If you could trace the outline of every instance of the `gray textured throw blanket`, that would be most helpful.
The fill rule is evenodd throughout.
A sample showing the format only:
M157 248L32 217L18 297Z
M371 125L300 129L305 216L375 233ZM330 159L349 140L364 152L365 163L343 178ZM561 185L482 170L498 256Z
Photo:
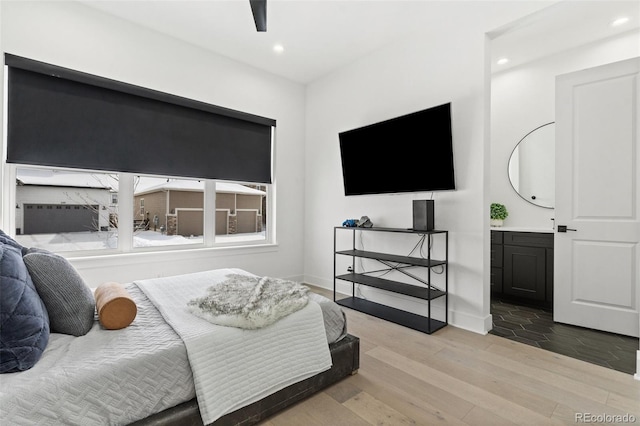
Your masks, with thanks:
M190 300L188 306L190 312L215 324L246 329L258 329L269 325L284 317L305 307L308 302L308 287L292 281L267 277L255 277L237 274L228 274L226 280L207 289L207 294L201 297Z

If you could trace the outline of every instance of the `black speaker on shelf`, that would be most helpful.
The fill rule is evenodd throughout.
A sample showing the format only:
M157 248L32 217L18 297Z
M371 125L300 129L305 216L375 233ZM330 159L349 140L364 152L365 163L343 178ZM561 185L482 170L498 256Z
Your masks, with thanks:
M421 231L430 231L434 230L434 200L413 200L413 229Z

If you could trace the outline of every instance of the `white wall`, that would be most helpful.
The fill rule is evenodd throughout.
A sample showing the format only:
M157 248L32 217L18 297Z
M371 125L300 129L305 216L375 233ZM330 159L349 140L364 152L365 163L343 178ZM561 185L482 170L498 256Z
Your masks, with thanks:
M72 262L91 286L106 280L126 282L134 279L170 275L220 267L241 267L258 274L298 279L303 275L302 234L304 203L299 195L304 177L304 88L300 85L216 55L201 49L99 12L74 2L1 2L1 50L5 52L225 107L277 119L276 161L278 245L273 248L210 250L134 254L102 257L73 258ZM4 200L6 184L9 179L5 178L2 184ZM4 201L2 208L12 207Z
M441 2L434 5L434 14L425 18L425 32L376 52L310 85L307 90L306 161L305 281L329 288L333 287L333 226L340 226L344 219L368 215L376 226L408 228L412 226L412 200L431 198L430 193L344 197L338 139L339 132L452 101L452 120L457 191L434 193L436 228L450 230L449 322L454 325L482 333L490 329L488 277L488 205L485 196L486 147L485 140L485 114L488 104L485 95L485 33L544 5L512 2L488 4L465 3L462 14L458 2ZM424 304L412 304L400 297L385 297L374 290L363 288L362 293L366 296L424 314ZM388 239L381 243L384 249L398 250L398 254L407 254L417 240L408 238L405 242ZM367 234L365 243L370 246L383 236Z
M505 226L515 227L551 229L553 225L554 210L536 206L522 199L512 188L507 175L507 167L510 155L518 141L529 132L543 124L555 121L555 76L562 74L635 57L640 54L640 32L633 31L574 49L549 56L493 75L491 91L492 108L491 113L491 176L490 187L491 201L505 204L509 212L509 216L505 221Z
M295 278L303 276L309 282L330 287L332 282L332 229L345 219L368 214L377 226L411 227L411 200L428 198L430 194L343 197L337 135L341 131L452 101L457 191L436 193L436 227L450 230L450 323L482 333L490 328L489 306L487 164L488 80L484 33L542 8L549 3L535 2L465 2L433 2L434 13L424 17L424 32L403 43L397 43L372 54L309 86L306 94L303 87L79 5L65 2L2 2L2 51L158 90L277 119L276 169L278 226L278 248L189 250L170 253L145 253L71 259L90 285L107 280L123 281L229 266L243 267L258 274Z

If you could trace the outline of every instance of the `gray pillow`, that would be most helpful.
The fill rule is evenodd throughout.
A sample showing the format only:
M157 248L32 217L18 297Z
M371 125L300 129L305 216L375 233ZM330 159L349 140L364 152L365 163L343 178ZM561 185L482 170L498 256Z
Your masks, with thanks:
M93 326L95 315L95 300L91 290L70 263L64 257L42 250L30 251L23 258L36 289L47 309L49 316L51 332L80 336L85 335Z

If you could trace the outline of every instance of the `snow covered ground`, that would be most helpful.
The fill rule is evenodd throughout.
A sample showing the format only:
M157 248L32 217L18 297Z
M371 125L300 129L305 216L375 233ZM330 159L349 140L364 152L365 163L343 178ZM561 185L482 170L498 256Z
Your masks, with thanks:
M47 234L17 235L15 239L25 247L35 247L45 249L53 252L74 251L100 250L117 248L118 233L114 231L100 231L98 232L82 232ZM188 237L163 235L159 232L149 230L149 231L135 231L133 244L135 248L167 246L203 244L203 236ZM216 243L222 243L244 241L258 241L266 239L264 233L245 234L216 236Z

